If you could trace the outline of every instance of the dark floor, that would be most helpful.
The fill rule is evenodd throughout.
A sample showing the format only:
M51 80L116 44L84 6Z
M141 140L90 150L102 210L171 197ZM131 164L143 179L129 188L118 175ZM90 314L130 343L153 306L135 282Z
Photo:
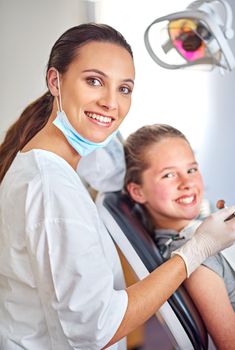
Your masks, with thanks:
M173 350L173 348L168 337L166 332L162 325L156 318L157 317L152 317L146 324L145 328L145 332L144 343L143 348L140 350Z
M174 350L174 347L170 341L170 340L167 333L162 324L158 321L156 317L153 317L146 323L145 328L144 343L142 347L135 349L138 350ZM209 341L208 350L216 350L216 348L209 336Z

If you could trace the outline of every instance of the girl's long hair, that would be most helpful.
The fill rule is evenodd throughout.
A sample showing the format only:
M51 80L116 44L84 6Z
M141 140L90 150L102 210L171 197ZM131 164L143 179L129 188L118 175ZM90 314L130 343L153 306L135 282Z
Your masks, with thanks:
M54 98L48 89L46 93L26 107L16 122L11 126L7 132L4 140L0 147L0 184L17 153L46 125L52 111ZM72 28L68 30L57 40L52 48L47 66L47 72L52 67L56 68L60 74L65 73L71 63L79 53L79 48L85 44L92 41L105 42L113 43L125 48L130 54L133 57L132 51L130 46L122 35L116 30L108 25L91 23L87 23Z
M152 125L147 125L142 127L133 133L129 135L127 139L124 144L124 148L126 167L126 172L124 180L124 187L123 191L133 200L128 191L128 184L132 182L141 185L143 172L149 167L149 158L147 154L151 147L155 144L160 142L166 138L180 138L188 142L189 146L191 147L187 139L183 133L177 129L169 125L165 124L154 124ZM144 205L138 203L136 205L136 209L144 225L148 230L151 235L153 234L155 225L153 220L150 214Z
M124 188L127 193L127 185L131 182L138 184L142 184L142 175L144 171L149 167L149 160L146 155L151 146L161 141L166 138L173 137L178 137L184 139L187 143L188 141L185 136L182 132L175 128L169 125L163 124L155 124L151 125L147 125L142 127L135 132L129 135L127 139L124 144L124 149L126 165L126 172L124 182Z

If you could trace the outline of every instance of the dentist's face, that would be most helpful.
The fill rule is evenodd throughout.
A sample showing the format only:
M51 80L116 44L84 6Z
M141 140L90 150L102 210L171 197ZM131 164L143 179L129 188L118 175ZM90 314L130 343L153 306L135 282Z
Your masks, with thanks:
M90 42L79 49L78 54L66 72L60 78L62 102L62 106L72 126L78 131L80 135L94 142L101 142L117 129L125 117L129 110L131 102L131 96L134 84L134 67L133 60L129 52L124 48L113 43L99 42Z
M142 184L140 188L142 198L142 202L150 213L159 227L166 228L171 228L179 230L187 225L190 220L198 216L203 194L203 183L201 175L199 171L198 166L191 148L187 142L183 139L178 137L169 137L151 146L146 155L149 166L142 174Z

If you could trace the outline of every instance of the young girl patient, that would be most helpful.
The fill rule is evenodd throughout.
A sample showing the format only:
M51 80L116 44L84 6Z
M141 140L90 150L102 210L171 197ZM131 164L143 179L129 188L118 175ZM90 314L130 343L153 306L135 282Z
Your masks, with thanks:
M126 170L125 183L125 188L133 200L139 204L143 215L144 224L148 226L164 258L168 259L173 251L190 239L200 222L199 217L203 196L203 182L195 156L189 143L184 135L178 130L170 126L161 124L156 124L148 126L144 126L128 137L125 143ZM217 349L230 350L235 349L235 273L227 261L220 253L206 260L188 279L184 284L195 303L214 342Z

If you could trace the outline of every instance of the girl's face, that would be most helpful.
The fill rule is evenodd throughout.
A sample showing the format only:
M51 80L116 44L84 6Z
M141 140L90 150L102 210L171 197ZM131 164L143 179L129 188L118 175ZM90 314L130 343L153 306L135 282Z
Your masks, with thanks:
M199 215L201 201L203 194L203 183L201 175L199 171L198 166L191 148L185 140L179 137L169 137L151 146L149 150L146 154L149 166L142 174L142 185L132 185L131 194L139 202L143 204L150 213L153 218L156 225L161 228L170 228L179 230L186 226L191 220Z
M113 132L117 129L129 110L131 102L131 96L134 84L134 66L132 57L126 49L113 43L101 42L91 42L86 44L79 49L78 54L65 73L60 77L60 81L62 101L62 107L73 127L84 137L94 142L102 142Z

